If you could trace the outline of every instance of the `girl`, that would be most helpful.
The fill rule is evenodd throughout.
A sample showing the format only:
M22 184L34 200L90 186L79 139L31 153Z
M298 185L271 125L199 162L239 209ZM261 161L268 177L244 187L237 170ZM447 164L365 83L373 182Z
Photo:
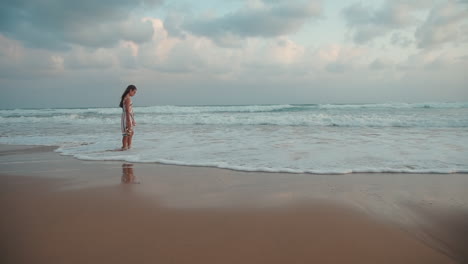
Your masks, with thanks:
M126 150L131 149L132 139L134 132L133 127L136 126L136 121L135 123L131 98L136 94L137 88L133 85L129 85L126 89L121 98L120 105L119 105L123 110L121 121L122 137L123 135L122 142L122 151Z

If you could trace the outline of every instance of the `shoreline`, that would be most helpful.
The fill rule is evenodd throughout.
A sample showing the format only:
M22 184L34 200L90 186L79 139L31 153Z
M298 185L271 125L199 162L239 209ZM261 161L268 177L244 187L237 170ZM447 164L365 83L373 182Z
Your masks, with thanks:
M112 162L121 163L144 164L151 164L167 166L180 166L192 168L205 168L225 170L244 173L259 173L276 174L307 175L330 176L339 176L357 174L405 174L412 175L423 174L446 175L455 174L468 175L468 171L446 172L438 172L426 171L418 172L396 171L380 171L376 172L368 171L356 171L340 173L328 173L306 172L291 172L286 169L283 171L259 170L236 169L227 167L222 167L214 165L201 165L181 164L184 162L160 162L156 161L152 162L139 162L122 160L108 159L110 160L86 159L78 158L71 154L65 154L54 151L61 147L60 146L38 145L7 144L0 144L0 149L11 148L14 152L19 152L15 149L20 149L24 148L29 151L37 148L39 152L46 150L50 150L61 156L70 157L77 160L88 162ZM6 150L1 152L7 152Z
M171 229L185 227L193 232L202 221L215 222L212 226L203 227L212 241L199 240L195 237L187 238L195 249L202 245L216 247L212 242L227 242L221 238L237 238L236 246L249 243L238 237L248 237L250 232L257 233L256 246L268 251L269 258L275 256L274 248L284 251L284 258L291 260L312 259L325 262L331 259L334 252L349 254L349 259L365 259L361 263L384 263L384 257L395 257L396 252L406 258L405 251L373 245L386 242L390 236L413 249L421 253L420 258L408 263L461 263L467 260L467 253L463 246L468 241L459 235L464 230L468 230L466 224L466 206L468 199L461 191L468 182L463 174L422 175L392 174L357 174L335 175L241 172L218 168L120 162L116 161L83 161L54 152L52 147L0 145L0 160L3 168L0 177L7 182L1 193L11 204L3 204L2 209L11 210L13 205L23 213L32 209L32 204L37 203L52 207L46 215L57 217L62 225L75 223L81 216L69 211L75 208L85 209L93 195L97 198L90 216L100 218L96 233L101 229L121 230L105 221L111 214L98 211L107 208L119 211L120 203L126 204L120 213L124 215L129 209L137 218L129 222L139 223L149 217L156 221L169 215L172 220L162 225ZM348 252L348 247L352 247L351 241L343 247L333 247L333 242L339 244L347 239L334 232L325 234L321 229L343 228L343 232L360 231L352 234L356 240L364 236L361 246L368 251L375 246L379 254L367 259L364 251ZM173 248L169 250L171 258L189 249L175 241L173 235L158 229ZM305 244L324 248L328 253L304 254L300 259L296 250L305 250ZM39 223L55 230L49 223L44 223L39 220L32 220L25 226L19 226L8 238L15 238L23 227L38 228ZM258 253L244 251L240 262L257 263L250 258L258 257ZM12 222L2 224L2 230L19 220L25 221L25 215L10 216ZM314 238L315 233L308 233L310 228L330 242L326 245ZM295 242L294 246L281 244L280 237L288 237ZM236 233L223 234L218 232L229 227L236 229ZM196 254L203 252L200 262L210 255L199 247ZM375 226L377 234L364 229L366 225ZM81 242L89 241L93 236L80 236ZM224 247L219 249L224 257L230 256ZM340 219L358 219L351 227L349 222ZM99 201L104 197L113 197L116 201ZM70 254L67 248L63 248L63 258ZM262 231L247 229L253 224ZM329 221L341 224L331 228ZM63 201L58 203L52 196L58 196ZM158 211L151 218L147 212ZM278 237L269 237L269 232L273 232ZM126 221L114 220L125 226ZM268 244L268 238L278 244ZM145 227L151 229L152 225L146 222ZM131 231L124 231L126 235L132 236ZM143 251L151 250L146 244ZM221 219L234 219L225 223ZM215 220L216 215L222 215L220 219ZM303 215L305 222L297 214ZM33 251L30 256L38 256ZM180 258L178 263L186 263ZM57 233L63 240L63 234ZM41 249L42 254L48 249ZM141 184L125 184L129 182Z

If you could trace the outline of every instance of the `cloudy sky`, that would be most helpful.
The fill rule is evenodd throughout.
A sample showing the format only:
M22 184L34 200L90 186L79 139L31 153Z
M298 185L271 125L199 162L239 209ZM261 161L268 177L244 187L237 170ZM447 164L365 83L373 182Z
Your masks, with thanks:
M134 100L136 105L258 104L291 103L369 103L394 102L468 101L468 0L224 0L190 1L186 0L2 0L0 4L0 108L116 106L123 91L128 84L134 84L140 89Z

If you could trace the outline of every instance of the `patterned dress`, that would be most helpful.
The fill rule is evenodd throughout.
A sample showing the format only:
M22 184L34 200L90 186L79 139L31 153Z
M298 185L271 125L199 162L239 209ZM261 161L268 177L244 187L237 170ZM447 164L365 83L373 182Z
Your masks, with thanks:
M131 98L128 96L126 97L125 97L123 101L123 105L122 109L123 109L121 120L121 125L122 135L125 136L126 136L133 131L133 128L134 116ZM130 116L131 122L130 124L127 124L127 114L131 115ZM126 100L130 100L129 106L127 110L126 101Z

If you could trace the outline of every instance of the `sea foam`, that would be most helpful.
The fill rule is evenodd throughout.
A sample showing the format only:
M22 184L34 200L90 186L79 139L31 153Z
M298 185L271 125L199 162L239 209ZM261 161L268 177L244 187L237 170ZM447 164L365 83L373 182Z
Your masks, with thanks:
M341 174L362 172L417 173L468 173L468 103L435 103L413 104L392 103L388 104L339 105L257 105L235 106L151 106L134 108L137 124L133 150L124 152L112 151L120 147L120 108L52 109L26 109L0 110L0 143L10 144L59 145L58 152L85 160L105 160L197 166L206 166L245 171L329 174Z

